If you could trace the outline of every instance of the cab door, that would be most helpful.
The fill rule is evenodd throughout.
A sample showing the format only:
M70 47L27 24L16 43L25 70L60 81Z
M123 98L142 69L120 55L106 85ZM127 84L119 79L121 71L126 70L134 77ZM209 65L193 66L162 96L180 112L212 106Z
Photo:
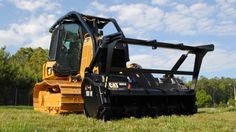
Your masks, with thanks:
M63 23L54 31L52 36L53 36L57 38L52 38L52 42L53 40L55 41L51 43L49 54L49 59L54 59L56 62L54 66L53 65L53 70L57 76L65 76L78 74L80 70L81 59L83 43L83 39L82 28L79 24L75 23ZM55 31L55 36L54 34Z

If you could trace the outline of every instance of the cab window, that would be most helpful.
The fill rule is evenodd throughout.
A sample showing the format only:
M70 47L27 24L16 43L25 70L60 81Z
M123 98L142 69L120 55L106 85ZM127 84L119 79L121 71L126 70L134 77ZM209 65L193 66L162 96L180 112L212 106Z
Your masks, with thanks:
M74 23L63 24L63 30L64 31L60 32L59 47L59 53L57 57L56 71L58 71L58 73L64 75L75 74L79 71L80 67L80 63L82 48L82 43L81 30L79 25Z

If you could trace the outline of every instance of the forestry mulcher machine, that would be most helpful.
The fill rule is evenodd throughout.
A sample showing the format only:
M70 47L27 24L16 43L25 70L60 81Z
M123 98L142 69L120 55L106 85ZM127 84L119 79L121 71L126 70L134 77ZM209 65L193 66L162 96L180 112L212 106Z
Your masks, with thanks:
M182 44L174 44L156 41L156 40L149 41L145 40L126 38L115 19L109 18L104 18L86 15L73 11L59 19L49 30L52 34L48 60L43 66L43 81L35 85L33 99L34 110L37 111L52 113L66 113L75 112L77 113L84 112L86 116L101 119L107 119L125 117L139 117L148 116L152 117L165 114L193 114L197 112L196 100L194 88L195 88L203 58L208 51L214 51L214 45L193 46L189 46ZM136 63L128 65L129 55L128 45L150 46L154 51L160 48L166 48L187 51L178 60L171 70L151 69L144 69ZM182 71L178 70L181 65L186 59L189 54L195 54L195 59L193 71ZM192 75L192 86L188 87L179 79L175 75ZM103 35L103 30L108 23L112 24L117 31L113 34ZM163 77L159 78L154 77L153 74L163 74Z

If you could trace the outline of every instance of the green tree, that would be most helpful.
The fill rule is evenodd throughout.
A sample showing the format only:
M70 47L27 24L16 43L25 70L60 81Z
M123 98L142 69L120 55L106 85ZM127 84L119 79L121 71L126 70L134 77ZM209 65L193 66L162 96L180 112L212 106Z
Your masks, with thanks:
M14 96L11 96L14 91L15 77L14 79L16 69L14 69L13 65L11 65L10 61L10 57L11 57L9 53L5 51L5 47L1 47L3 48L0 48L0 87L0 104L4 104L2 105L9 104L14 104L14 100L15 100Z
M208 94L203 90L198 90L200 91L197 91L196 95L197 99L197 103L198 107L202 107L209 106L210 102L211 104L212 99L210 95L206 95Z
M0 93L1 97L0 100L0 104L7 104L11 105L18 104L23 105L32 104L32 90L36 82L40 81L42 77L42 65L47 61L47 57L48 51L41 48L31 49L33 48L23 48L19 49L12 57L7 51L6 53L5 48L1 48L0 51L0 87L1 85Z
M232 98L229 99L227 104L229 105L227 106L235 106L236 104L235 105L236 101Z
M18 93L20 93L17 97L19 101L19 104L31 104L32 102L32 90L35 84L35 83L40 81L42 77L42 70L43 62L44 64L47 60L47 50L45 50L41 48L31 49L33 48L20 48L22 49L18 50L16 54L12 56L11 63L17 68L16 83L18 89Z
M197 88L196 90L198 91L203 90L209 95L212 97L212 101L211 104L214 105L218 105L219 103L224 104L226 104L230 98L233 98L234 96L233 88L236 86L235 81L235 79L222 77L221 78L217 77L216 77L209 79L205 77L201 76L198 82Z
M43 49L39 47L39 48L34 49L34 51L32 55L29 60L29 64L27 64L31 67L32 71L34 74L33 76L34 82L38 82L42 80L42 69L43 65L47 60L48 55L48 51Z

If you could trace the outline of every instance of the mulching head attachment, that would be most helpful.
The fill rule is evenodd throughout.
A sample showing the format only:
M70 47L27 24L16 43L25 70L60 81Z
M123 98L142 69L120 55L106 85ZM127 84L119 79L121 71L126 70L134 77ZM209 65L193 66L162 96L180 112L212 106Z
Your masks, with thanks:
M82 86L82 95L84 99L84 109L87 116L103 119L119 118L132 116L137 117L149 116L153 117L158 115L169 114L193 114L197 112L196 100L194 88L195 88L203 58L208 51L214 51L214 45L207 45L194 47L181 44L173 44L154 41L150 41L126 38L125 38L121 32L107 36L105 36L96 52L96 54L90 65L86 70L85 78L84 78ZM188 51L188 54L183 54L172 68L171 70L151 69L142 69L140 65L135 64L127 69L126 62L129 61L128 48L128 44L145 46L149 46L154 49L161 48L165 48ZM180 71L178 70L189 54L195 54L194 71ZM174 77L174 75L192 75L192 86L188 87L179 79ZM95 66L98 66L101 73L97 74L92 72ZM163 78L155 78L151 73L160 74L164 74Z

